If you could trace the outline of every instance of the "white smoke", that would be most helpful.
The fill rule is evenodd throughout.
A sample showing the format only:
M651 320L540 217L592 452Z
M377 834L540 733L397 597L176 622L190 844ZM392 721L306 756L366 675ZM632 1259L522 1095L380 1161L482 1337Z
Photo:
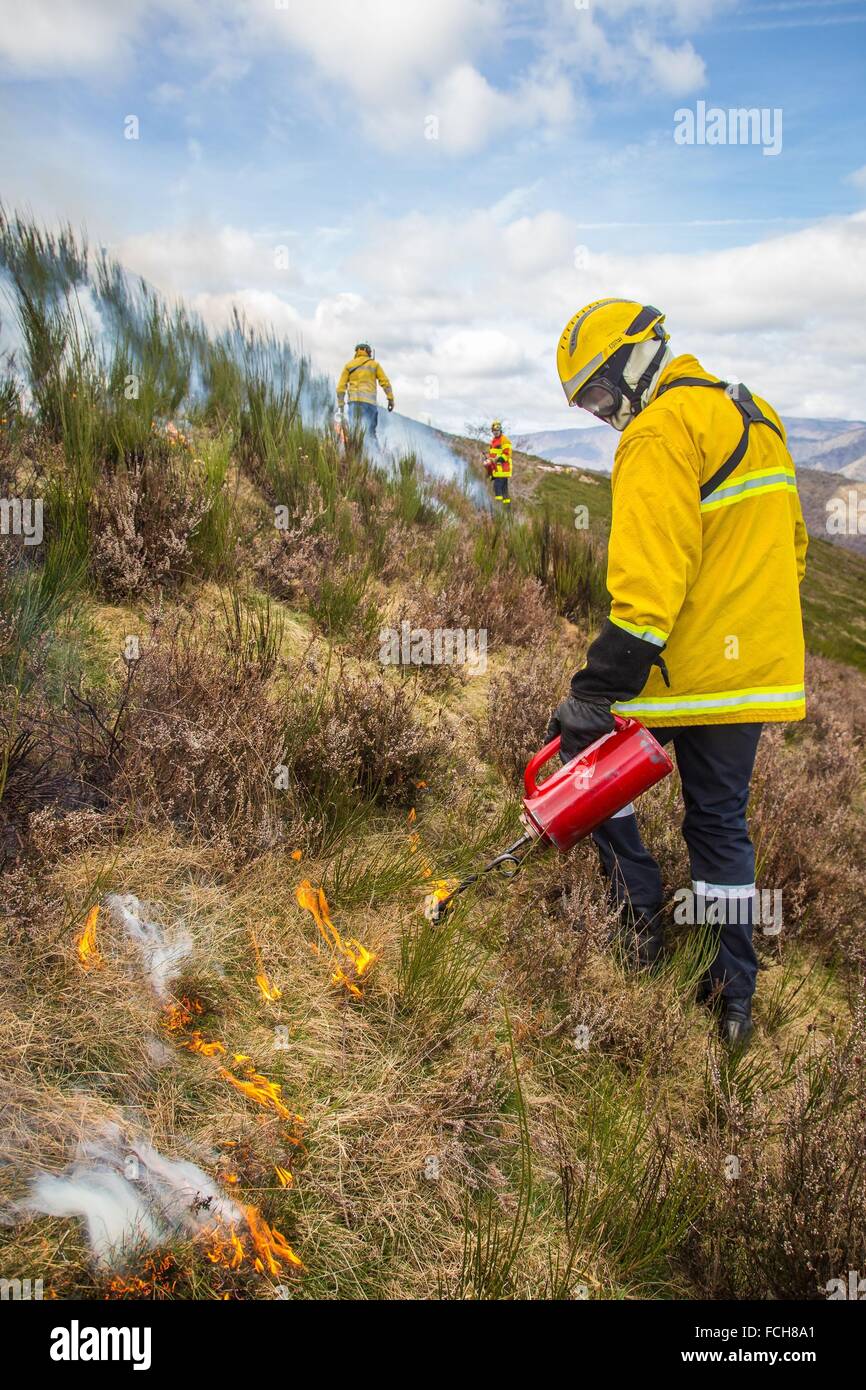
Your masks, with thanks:
M186 930L177 932L170 938L158 922L146 918L144 906L134 894L109 894L105 900L105 906L113 918L136 944L139 950L143 966L155 995L163 1002L170 996L169 986L178 976L182 962L192 951L192 938Z
M456 483L465 490L477 506L487 508L490 504L489 496L483 484L473 471L467 460L447 447L435 434L432 428L409 417L396 414L387 416L380 412L378 431L382 447L396 459L405 454L416 454L425 472L437 479Z
M83 1219L93 1259L101 1269L121 1270L144 1247L153 1248L175 1237L198 1237L219 1227L241 1227L245 1219L242 1210L222 1193L209 1176L191 1162L167 1159L141 1138L127 1137L117 1124L105 1124L94 1138L80 1143L75 1161L61 1174L39 1173L33 1181L27 1198L19 1205L22 1212Z

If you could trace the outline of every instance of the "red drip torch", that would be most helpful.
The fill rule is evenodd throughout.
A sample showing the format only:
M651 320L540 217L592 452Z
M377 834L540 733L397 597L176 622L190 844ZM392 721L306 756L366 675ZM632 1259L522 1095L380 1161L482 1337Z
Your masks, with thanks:
M525 770L522 820L527 833L477 872L462 880L447 897L432 902L427 912L432 922L438 923L454 898L485 874L495 869L508 878L515 876L531 847L552 844L563 854L673 770L673 763L663 748L638 720L615 716L615 729L597 740L539 785L535 778L542 767L560 751L559 735L533 756Z

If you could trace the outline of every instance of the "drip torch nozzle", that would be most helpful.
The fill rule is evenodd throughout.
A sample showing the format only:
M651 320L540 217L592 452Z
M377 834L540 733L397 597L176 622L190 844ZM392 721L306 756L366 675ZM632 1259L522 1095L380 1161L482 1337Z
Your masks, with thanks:
M425 908L425 913L433 925L439 924L455 898L489 872L496 869L504 878L511 879L518 873L529 848L538 838L535 834L526 833L477 872L466 877L445 897L429 899Z

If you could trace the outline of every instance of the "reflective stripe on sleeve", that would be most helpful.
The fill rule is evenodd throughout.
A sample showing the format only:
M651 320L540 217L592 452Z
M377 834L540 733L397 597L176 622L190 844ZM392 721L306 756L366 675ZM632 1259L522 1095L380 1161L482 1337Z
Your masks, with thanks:
M622 629L630 633L661 648L667 643L669 635L661 630L648 625L641 626L630 623L625 620L609 615L609 621Z

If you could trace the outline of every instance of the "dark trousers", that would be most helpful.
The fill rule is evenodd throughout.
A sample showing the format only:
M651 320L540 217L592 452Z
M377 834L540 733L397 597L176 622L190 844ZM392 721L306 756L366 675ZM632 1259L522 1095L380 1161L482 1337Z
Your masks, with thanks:
M715 918L719 939L718 953L709 970L711 986L719 986L727 1003L750 1000L756 984L757 962L752 943L754 904L748 891L755 878L755 857L746 822L749 786L762 724L729 724L651 729L661 744L673 741L685 808L682 830L688 848L693 890L699 904L704 897L707 922ZM662 881L658 864L643 844L633 810L605 822L593 835L611 886L611 898L620 914L640 936L661 936ZM714 893L712 889L739 889L741 894Z
M510 503L509 492L509 481L508 477L499 477L493 476L494 497L502 503Z

